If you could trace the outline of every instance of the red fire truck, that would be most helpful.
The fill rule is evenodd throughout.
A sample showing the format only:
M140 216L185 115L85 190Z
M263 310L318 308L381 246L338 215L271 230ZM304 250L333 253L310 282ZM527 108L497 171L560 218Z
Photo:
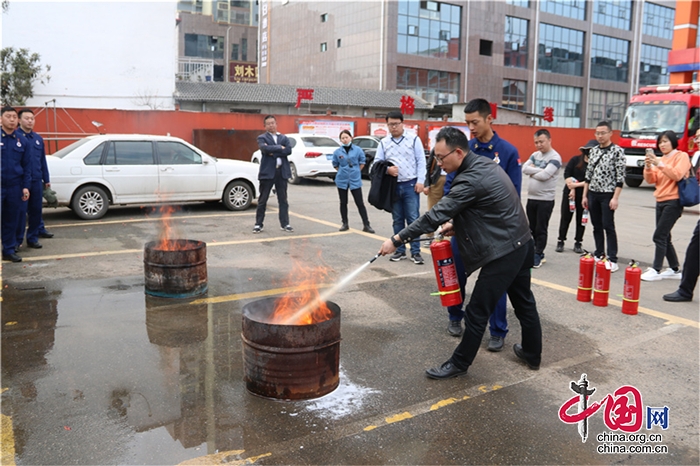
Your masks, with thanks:
M654 148L658 156L661 156L656 146L656 139L663 131L672 130L677 134L679 144L678 150L688 152L691 156L695 148L693 142L694 126L700 123L698 111L700 104L700 82L691 84L665 85L644 87L639 90L639 94L632 97L624 119L618 144L623 148L626 158L626 184L631 187L638 187L643 181L644 156L646 148Z

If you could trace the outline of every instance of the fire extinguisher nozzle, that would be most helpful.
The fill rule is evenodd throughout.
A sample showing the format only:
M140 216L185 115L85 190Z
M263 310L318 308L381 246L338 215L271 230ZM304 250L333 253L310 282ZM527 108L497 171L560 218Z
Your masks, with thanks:
M373 263L379 256L380 258L380 254L378 252L370 261L369 259L369 263Z

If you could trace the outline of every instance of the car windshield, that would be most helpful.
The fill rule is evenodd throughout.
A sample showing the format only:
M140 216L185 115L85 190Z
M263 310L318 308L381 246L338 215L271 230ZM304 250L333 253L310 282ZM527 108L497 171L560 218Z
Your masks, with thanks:
M339 143L330 138L326 137L302 137L301 139L306 147L339 147Z
M88 138L84 138L79 140L60 150L53 154L52 156L60 158L64 157L76 149L92 140Z
M683 133L686 126L687 116L688 111L686 102L675 101L662 103L642 103L632 104L627 110L623 124L622 132L641 132L658 133L664 131L671 130L677 133Z

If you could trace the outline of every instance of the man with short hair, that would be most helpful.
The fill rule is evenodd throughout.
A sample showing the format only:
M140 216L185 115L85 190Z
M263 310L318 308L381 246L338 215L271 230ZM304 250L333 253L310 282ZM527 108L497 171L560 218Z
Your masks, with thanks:
M607 237L607 257L611 264L611 273L619 270L617 253L618 246L614 220L614 212L618 207L625 174L625 158L623 149L611 142L612 134L612 128L609 122L601 121L596 125L595 136L599 145L591 149L584 184L582 203L584 209L588 209L592 226L596 249L594 254L596 259L603 258L605 251L605 240Z
M419 217L420 201L420 194L423 190L423 183L418 181L419 175L421 180L426 171L426 164L423 144L418 136L406 134L403 125L403 114L399 111L391 111L386 115L386 120L390 134L381 140L376 152L375 161L388 161L394 165L387 168L386 174L397 177L396 199L392 206L393 230L396 234ZM423 265L424 261L420 253L420 241L412 241L411 246L411 258L416 265ZM390 261L399 261L406 258L406 245L401 245L391 257Z
M544 251L547 241L548 226L555 202L557 176L562 164L561 158L557 151L552 148L550 132L545 129L540 129L535 132L534 140L537 151L532 154L522 167L523 174L530 177L528 185L528 200L526 206L526 210L531 233L535 241L535 255L533 268L538 268L546 261Z
M530 270L534 255L534 246L525 213L515 188L503 170L492 162L470 151L465 133L453 127L443 127L438 134L434 150L436 158L446 172L456 172L450 191L428 212L383 243L378 254L384 255L392 253L398 246L442 225L443 232L456 238L462 257L470 259L464 263L466 273L470 274L480 269L479 275L466 308L466 329L460 343L448 361L425 372L432 379L446 379L466 374L479 349L489 316L501 296L507 291L522 329L522 344L514 344L515 356L533 370L540 369L542 342L541 327L535 300L530 287Z
M50 238L55 236L46 230L42 217L42 209L43 189L50 186L49 173L46 158L43 138L33 131L35 123L35 117L33 111L29 109L19 110L19 127L18 131L27 141L27 150L32 164L30 194L30 198L27 202L23 202L19 214L17 244L22 244L26 232L27 246L36 249L42 248L39 238Z
M505 139L500 138L496 131L492 127L493 118L490 103L481 97L468 102L464 109L465 119L470 130L472 137L469 141L469 149L476 154L486 157L499 165L506 173L511 180L519 197L521 189L522 175L520 159L517 149ZM487 349L493 352L500 352L504 347L504 341L508 331L508 326L506 313L507 305L507 297L505 293L498 301L489 321L489 327L490 337ZM454 336L462 336L461 322L464 316L463 305L448 306L449 320L448 333ZM452 238L452 248L463 300L467 279L455 238ZM446 177L445 193L449 192L450 187L456 173L451 173Z
M289 139L283 134L277 132L276 118L272 115L268 115L263 119L266 132L256 138L261 152L261 157L258 178L260 186L260 191L256 213L256 221L252 233L257 234L263 231L266 206L271 190L275 187L278 201L279 213L278 213L281 229L286 232L294 232L289 221L287 191L287 183L291 173L288 157L292 150Z
M1 159L0 163L1 181L1 223L2 259L14 262L21 262L22 258L16 253L17 224L19 220L19 211L21 202L25 202L30 198L31 172L31 160L29 155L26 151L27 141L16 131L18 115L15 109L11 107L2 107L1 112L2 142L0 147Z

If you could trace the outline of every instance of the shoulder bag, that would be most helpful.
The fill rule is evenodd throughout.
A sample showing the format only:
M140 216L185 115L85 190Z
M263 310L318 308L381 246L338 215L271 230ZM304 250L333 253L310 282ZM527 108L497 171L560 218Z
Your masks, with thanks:
M694 206L700 203L700 185L692 170L689 176L678 182L679 199L682 207L689 207Z

